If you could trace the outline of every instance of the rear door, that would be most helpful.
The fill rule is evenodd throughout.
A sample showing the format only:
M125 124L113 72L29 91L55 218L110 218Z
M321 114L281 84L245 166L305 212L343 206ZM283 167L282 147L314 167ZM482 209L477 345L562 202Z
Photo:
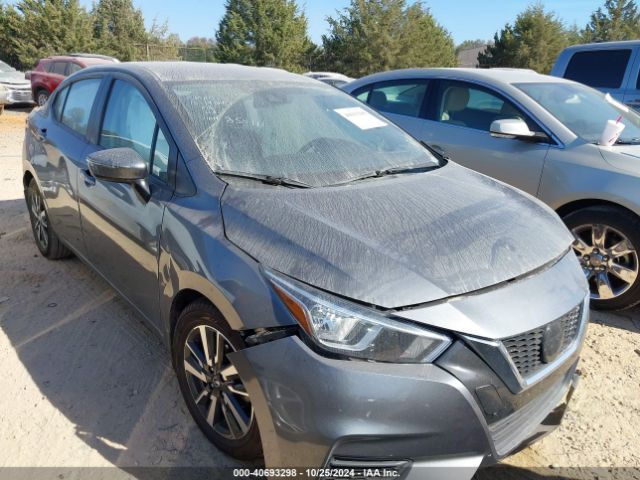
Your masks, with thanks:
M579 82L610 94L619 101L624 101L626 86L630 83L632 66L638 51L635 47L624 48L616 47L606 47L604 44L602 49L577 51L570 58L563 76L565 78Z
M434 82L433 94L429 96L428 119L424 121L423 135L417 138L431 145L435 149L448 155L456 162L521 189L533 195L537 193L545 160L549 147L549 143L531 143L514 139L492 137L490 133L490 125L495 119L520 118L528 124L530 130L540 132L541 128L523 111L497 91L469 82L442 79Z
M83 168L83 160L89 144L88 135L90 118L102 81L101 77L81 79L64 87L61 91L56 93L46 116L35 115L31 133L37 140L44 154L33 158L32 163L40 183L40 188L46 202L52 228L71 248L81 255L85 253L81 229L77 199L77 182L79 169Z
M101 121L94 150L122 147L128 147L138 152L148 164L151 198L145 201L132 185L99 180L93 177L85 166L79 181L80 208L85 244L91 262L120 293L127 298L153 323L157 323L159 318L158 261L159 243L165 204L172 198L175 161L177 150L156 107L142 85L126 76L117 75L113 78L105 105L100 114Z
M53 61L47 65L47 74L44 78L44 82L46 87L49 92L53 92L57 87L65 78L67 75L68 62L64 61Z

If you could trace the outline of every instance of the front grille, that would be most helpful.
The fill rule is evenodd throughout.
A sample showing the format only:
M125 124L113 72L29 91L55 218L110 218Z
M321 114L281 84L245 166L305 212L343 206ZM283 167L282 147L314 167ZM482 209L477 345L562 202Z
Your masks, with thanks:
M502 341L513 363L522 377L527 377L535 373L545 366L542 357L542 344L545 330L548 325L544 325L538 328L513 337L508 338ZM553 322L560 322L562 337L561 352L564 352L576 339L580 330L580 323L582 315L582 305L578 305L567 313Z

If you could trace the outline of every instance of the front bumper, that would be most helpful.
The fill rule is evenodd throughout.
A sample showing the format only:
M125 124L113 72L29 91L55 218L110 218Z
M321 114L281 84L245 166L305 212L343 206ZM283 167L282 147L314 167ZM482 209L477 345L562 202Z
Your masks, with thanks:
M437 364L401 365L325 358L312 351L299 337L291 336L233 353L230 357L238 369L251 396L262 439L266 465L270 467L328 467L339 468L345 464L365 466L399 461L407 479L420 472L419 478L442 478L440 467L456 467L454 478L470 478L480 465L488 465L555 428L562 417L563 407L558 409L574 383L578 353L535 388L549 393L531 398L525 407L503 418L500 425L490 423L477 397L455 376ZM461 341L448 351L448 369L457 360L461 367L465 364L461 353L475 355Z
M33 103L33 97L30 86L26 87L27 88L9 86L3 85L5 86L0 86L0 103L7 105L20 104L29 104Z

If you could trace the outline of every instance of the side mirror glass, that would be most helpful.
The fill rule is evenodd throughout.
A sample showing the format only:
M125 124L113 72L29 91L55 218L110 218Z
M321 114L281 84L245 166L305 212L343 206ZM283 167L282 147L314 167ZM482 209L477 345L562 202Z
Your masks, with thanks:
M91 174L98 179L119 183L131 183L146 179L148 173L146 163L136 151L130 148L114 148L95 152L89 155L87 159L88 168Z

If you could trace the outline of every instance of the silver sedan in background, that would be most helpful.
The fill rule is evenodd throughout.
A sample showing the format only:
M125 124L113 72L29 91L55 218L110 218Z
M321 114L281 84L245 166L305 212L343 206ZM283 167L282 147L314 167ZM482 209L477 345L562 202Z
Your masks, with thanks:
M604 94L578 83L539 74L530 70L502 69L412 69L379 73L355 81L341 88L380 112L415 137L450 157L456 162L517 187L544 201L561 216L575 237L574 248L590 285L593 306L602 309L623 309L640 303L640 290L638 254L640 248L640 116ZM611 146L600 145L599 140L609 120L624 124L624 129L616 143Z

